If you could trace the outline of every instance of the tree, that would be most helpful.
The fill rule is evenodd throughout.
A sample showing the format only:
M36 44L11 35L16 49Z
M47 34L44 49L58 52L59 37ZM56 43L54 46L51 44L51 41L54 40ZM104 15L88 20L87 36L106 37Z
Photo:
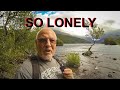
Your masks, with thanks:
M2 21L4 33L6 36L8 32L8 30L11 26L14 30L21 29L25 28L25 18L31 17L32 19L34 16L32 12L32 11L0 11L0 21Z
M89 27L85 28L89 31L89 35L85 35L87 36L91 35L90 36L93 42L93 44L89 47L87 52L83 53L83 55L90 56L92 54L91 49L95 44L97 39L98 39L102 38L100 37L103 36L104 32L103 28L99 27L98 24L95 23L93 26L94 27ZM85 26L90 26L90 25L88 21L87 20L85 24L87 25Z
M1 24L0 29L0 50L1 48L0 53L0 78L12 78L14 76L15 72L15 70L18 66L18 64L22 63L25 58L29 56L27 54L26 51L32 53L30 52L35 52L34 47L34 38L37 32L30 32L26 26L25 28L25 18L31 17L35 16L32 13L32 11L0 11L0 26Z

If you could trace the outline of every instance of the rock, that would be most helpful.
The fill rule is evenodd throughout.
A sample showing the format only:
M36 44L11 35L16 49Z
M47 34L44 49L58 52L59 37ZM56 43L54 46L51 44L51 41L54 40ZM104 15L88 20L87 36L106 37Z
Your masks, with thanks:
M82 72L88 71L86 70L88 69L83 69L83 71Z
M92 52L88 50L88 52L87 50L84 54L83 52L82 55L87 56L89 56L93 54Z
M82 55L85 55L85 53L82 53Z
M113 58L113 60L117 60L117 58Z
M96 69L98 69L97 65L95 68Z
M108 77L112 78L112 75L110 74L108 74Z
M98 58L96 55L95 58Z

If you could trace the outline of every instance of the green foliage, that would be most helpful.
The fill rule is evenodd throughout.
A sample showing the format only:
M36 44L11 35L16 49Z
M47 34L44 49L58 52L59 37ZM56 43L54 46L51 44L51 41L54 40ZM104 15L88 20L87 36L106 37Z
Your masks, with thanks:
M3 26L10 26L8 28L8 30L11 25L14 29L14 30L21 29L25 28L25 19L27 18L31 18L29 17L33 18L34 16L31 11L4 11L4 13L2 17L0 18L4 20L5 25ZM6 19L5 20L5 18L6 18Z
M96 25L95 29L93 26L92 31L90 31L91 36L95 39L99 39L104 33L103 28L97 27Z
M35 38L37 31L30 32L29 30L15 30L11 28L11 30L8 30L8 32L7 36L4 36L4 34L2 30L0 30L0 50L1 48L0 53L0 78L7 77L12 78L15 72L15 70L21 62L22 63L25 59L26 58L27 58L29 54L33 54L36 53L35 46Z
M62 39L63 43L71 44L72 43L87 43L89 42L85 40L80 38L69 36L70 35L57 34L57 36L61 41Z
M22 63L29 54L36 53L35 46L34 41L35 43L35 36L37 32L37 30L32 32L29 30L30 28L29 29L25 27L25 18L33 17L33 13L32 15L31 11L3 11L2 16L0 19L3 20L4 20L4 24L1 28L0 26L0 78L9 77L7 78L12 78L14 76L16 68L18 67L18 65ZM1 10L0 12L1 14Z
M115 38L111 37L107 37L106 39L105 37L104 44L107 45L120 45L120 37Z
M103 28L101 27L99 27L99 25L95 23L94 23L93 27L87 27L85 28L89 31L92 38L92 40L97 39L98 39L103 36L104 32ZM86 19L85 24L85 25L90 26L90 24Z
M63 41L58 38L57 39L57 46L63 46Z
M99 27L99 25L95 23L94 23L93 27L87 27L85 28L89 31L90 35L91 39L93 40L93 44L89 47L87 52L86 52L81 55L83 55L89 56L93 53L90 51L93 46L94 46L96 42L95 39L99 39L103 36L104 32L103 28ZM86 19L85 25L89 26L90 24ZM89 36L89 35L85 35L88 36Z
M35 36L37 32L35 31L31 32L28 30L18 30L20 31L16 31L15 45L16 49L20 50L18 49L24 50L24 54L26 52L32 53L35 52L35 43L34 45L35 41Z
M68 53L66 56L67 60L66 65L69 67L78 68L80 65L80 57L79 53Z
M109 37L105 39L104 42L105 45L116 45L117 44L115 39L111 38L113 37Z
M1 48L0 53L0 76L1 78L4 77L10 76L9 77L11 76L9 75L14 73L12 72L14 67L15 67L14 62L16 58L16 54L17 54L14 47L14 42L15 36L12 30L10 31L9 32L7 36L5 38L1 29L0 32L0 37L1 35L0 40L0 50Z
M120 38L119 36L116 40L117 45L120 45Z

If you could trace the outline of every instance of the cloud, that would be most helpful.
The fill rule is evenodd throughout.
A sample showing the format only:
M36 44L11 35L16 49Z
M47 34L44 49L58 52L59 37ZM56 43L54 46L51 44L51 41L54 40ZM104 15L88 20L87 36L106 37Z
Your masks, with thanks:
M41 12L37 13L37 16L36 17L42 18L45 23L46 23L46 18L50 18L51 22L50 20L51 24L54 24L54 20L57 18L69 18L67 19L72 18L97 18L95 22L100 25L112 28L119 29L120 29L120 11L49 11L45 13L44 11L43 13ZM59 27L60 31L62 29L63 31L70 34L79 36L83 36L89 32L84 28L82 27Z
M108 20L103 23L105 24L110 24L111 25L115 23L115 21L113 20Z

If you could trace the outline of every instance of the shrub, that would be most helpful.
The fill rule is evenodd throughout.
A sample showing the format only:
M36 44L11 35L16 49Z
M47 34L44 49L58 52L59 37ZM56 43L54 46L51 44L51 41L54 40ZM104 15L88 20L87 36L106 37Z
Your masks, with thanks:
M115 40L116 39L114 39L111 37L107 37L107 39L106 37L104 41L105 45L116 45L117 44Z
M63 41L61 39L57 38L57 46L63 46Z
M79 53L68 53L66 56L67 60L66 65L69 67L78 68L80 65L80 57Z

